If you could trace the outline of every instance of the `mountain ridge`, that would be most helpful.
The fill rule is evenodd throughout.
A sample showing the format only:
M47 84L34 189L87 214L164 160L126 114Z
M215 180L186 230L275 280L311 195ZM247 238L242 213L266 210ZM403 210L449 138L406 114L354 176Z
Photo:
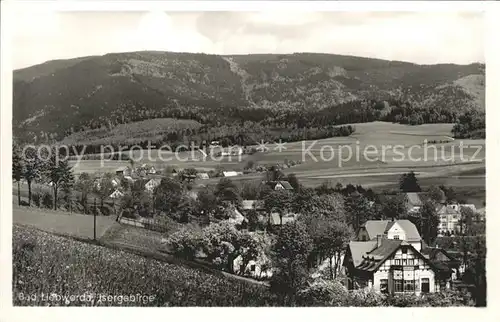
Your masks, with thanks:
M111 128L120 124L156 118L192 119L204 124L221 124L245 121L246 109L264 111L252 121L263 121L271 115L319 111L352 101L369 100L381 101L398 100L411 103L415 108L444 108L460 114L468 110L484 110L484 64L478 63L466 65L449 64L419 65L414 63L341 55L314 53L229 55L217 55L152 51L140 51L81 57L67 60L55 60L14 71L13 132L29 139L42 137L59 140L74 132L102 127Z

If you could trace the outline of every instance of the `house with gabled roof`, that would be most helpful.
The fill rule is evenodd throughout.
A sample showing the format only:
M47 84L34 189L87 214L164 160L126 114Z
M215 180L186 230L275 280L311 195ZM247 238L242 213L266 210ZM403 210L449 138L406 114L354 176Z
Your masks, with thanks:
M422 239L415 225L410 221L406 219L392 221L390 220L369 220L362 225L361 226L356 235L358 241L363 241L376 240L379 235L385 236L389 239L404 240L411 244L416 249L420 251L422 247Z
M269 181L265 183L274 190L293 190L293 188L289 182L287 181L282 180L280 181Z
M423 204L422 200L419 194L420 193L412 192L408 192L405 194L406 198L406 203L407 211L410 213L414 213L419 211Z
M447 266L440 266L441 263L430 255L438 253L427 250L415 225L408 220L397 220L393 221L383 220L370 220L360 227L356 236L356 240L350 242L345 255L343 263L346 272L348 288L352 289L370 287L383 292L392 294L399 293L412 293L416 294L437 292L448 287L451 273Z
M145 184L145 190L151 193L153 193L155 188L159 186L161 183L161 179L157 178L154 178L150 180Z

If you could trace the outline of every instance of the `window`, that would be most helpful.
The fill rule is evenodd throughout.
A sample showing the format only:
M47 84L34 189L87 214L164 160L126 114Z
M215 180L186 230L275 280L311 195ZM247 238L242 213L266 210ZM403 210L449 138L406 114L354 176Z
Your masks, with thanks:
M255 271L256 267L256 266L254 263L253 265L251 265L250 269L253 273Z
M408 249L405 247L403 249L402 247L402 252L403 254L407 254Z
M388 293L388 279L381 279L380 282L380 292L384 293Z
M422 278L421 281L421 289L423 293L429 293L430 289L430 285L429 278Z
M415 290L415 284L414 280L404 280L404 291L407 292L414 292Z
M406 259L402 259L402 265L407 265L407 260Z
M408 264L409 266L413 266L414 264L414 259L408 259Z
M395 259L395 265L402 265L401 259Z
M394 234L393 239L398 240L399 240L399 235L395 235Z
M401 280L394 280L394 292L403 292L403 281Z

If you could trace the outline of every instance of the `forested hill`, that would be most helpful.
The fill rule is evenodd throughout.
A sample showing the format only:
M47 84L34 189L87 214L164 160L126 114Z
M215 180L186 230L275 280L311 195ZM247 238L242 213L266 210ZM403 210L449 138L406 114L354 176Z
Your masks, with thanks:
M156 118L191 119L210 126L235 126L249 121L271 126L280 126L297 128L385 119L403 123L454 122L465 112L471 110L484 110L484 64L456 65L451 64L425 65L339 55L302 53L283 55L265 54L229 56L183 53L157 52L132 52L54 61L14 71L13 122L14 135L26 140L43 139L60 140L73 133L93 129L112 129L121 124Z

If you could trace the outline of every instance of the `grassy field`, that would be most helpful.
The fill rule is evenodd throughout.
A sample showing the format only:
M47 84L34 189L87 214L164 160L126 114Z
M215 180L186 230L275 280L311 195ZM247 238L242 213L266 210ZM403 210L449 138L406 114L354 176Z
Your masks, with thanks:
M93 216L89 215L71 214L66 212L24 207L18 207L15 203L13 206L13 223L18 224L35 227L41 230L82 238L92 239L94 226L93 223ZM96 216L96 233L98 239L115 223L115 216Z
M23 226L13 225L13 305L18 306L201 306L266 306L277 303L266 287L238 280L192 268L168 263L118 250L81 242L69 238L61 237Z
M390 188L395 186L401 174L410 170L417 172L422 185L440 184L481 189L485 187L484 172L473 176L461 174L465 171L484 171L485 165L485 140L454 140L450 137L453 124L428 124L413 126L381 122L354 124L356 131L349 137L337 137L320 140L285 143L281 151L277 150L277 145L273 143L267 145L269 150L251 155L235 156L215 159L205 158L200 151L180 152L175 156L172 152L152 150L149 156L147 151L141 157L138 150L133 153L138 163L154 164L157 169L162 169L168 166L176 166L182 168L194 167L203 172L220 167L226 170L242 170L249 161L264 165L282 163L286 160L303 161L298 166L284 170L285 173L295 173L307 186L316 186L327 180L344 184L350 183L376 187L386 186ZM129 165L129 161L92 161L84 160L75 166L75 173L86 172L100 172L113 171L120 166ZM257 179L263 177L260 172L231 178L236 181ZM218 182L216 178L208 180L199 180L200 185ZM443 142L424 145L425 140Z

